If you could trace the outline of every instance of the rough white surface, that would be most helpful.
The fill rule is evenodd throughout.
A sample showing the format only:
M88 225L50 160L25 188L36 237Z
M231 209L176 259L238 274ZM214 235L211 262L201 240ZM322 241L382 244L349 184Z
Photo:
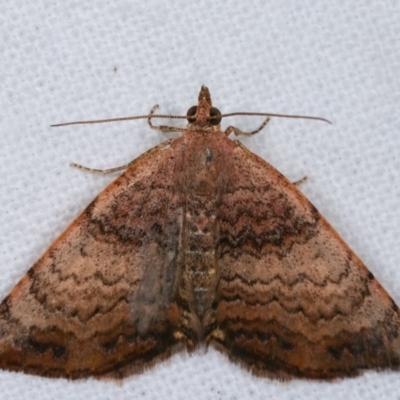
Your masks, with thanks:
M299 113L326 117L335 122L333 126L316 122L274 119L266 130L252 138L244 138L243 142L290 178L296 180L307 174L311 179L300 188L362 258L399 305L400 301L400 154L400 44L400 2L396 0L359 2L333 1L196 1L88 1L4 0L0 11L0 177L0 298L4 297L24 273L69 223L114 177L100 177L69 168L70 160L98 168L107 168L124 164L164 139L162 134L150 130L144 121L49 129L49 124L66 121L144 114L157 102L164 113L183 114L195 103L200 85L207 84L211 90L215 105L223 111L261 111ZM400 397L399 373L367 373L359 378L323 383L296 380L284 383L254 377L212 349L191 356L179 355L149 371L118 384L93 380L74 382L47 379L0 371L1 398L8 399L220 399L373 399L377 398L396 399ZM243 117L225 121L245 129L256 128L261 120Z

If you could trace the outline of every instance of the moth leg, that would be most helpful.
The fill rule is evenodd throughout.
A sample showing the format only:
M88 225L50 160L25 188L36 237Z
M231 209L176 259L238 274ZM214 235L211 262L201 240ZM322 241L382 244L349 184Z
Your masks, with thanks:
M129 164L113 168L101 170L102 169L95 169L83 166L79 164L75 163L70 163L70 166L89 172L93 173L100 174L104 175L116 172L123 170L126 170L129 166Z
M138 159L146 157L149 153L156 152L163 149L167 149L174 139L170 139L150 149L139 157L135 159L127 164L118 167L107 169L102 170L100 169L95 169L86 167L76 163L71 163L70 166L86 171L93 173L101 174L104 175L124 170L128 169L131 165L135 163Z
M240 130L240 129L233 126L229 126L225 131L225 135L228 136L229 136L233 131L236 136L242 135L247 136L251 136L258 133L267 125L270 120L270 117L267 117L264 122L260 125L260 127L253 131L249 132L244 132Z
M300 186L302 184L306 181L308 180L308 176L306 174L304 177L299 180L298 180L294 182L291 183L296 186Z
M151 129L160 131L164 133L175 132L183 132L185 129L177 127L168 126L162 125L156 126L152 124L151 119L156 110L159 106L158 104L157 104L153 106L149 114L147 119L148 121L148 123Z

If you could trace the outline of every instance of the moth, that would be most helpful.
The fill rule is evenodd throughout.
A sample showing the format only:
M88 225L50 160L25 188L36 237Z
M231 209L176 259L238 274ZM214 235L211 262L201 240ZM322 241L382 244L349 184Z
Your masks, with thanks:
M209 89L201 87L197 106L190 108L187 115L188 125L180 137L168 140L140 156L83 211L30 269L0 305L0 368L48 377L85 378L122 378L141 371L181 350L193 351L201 345L213 346L253 373L279 379L305 378L326 380L357 375L366 369L398 369L400 364L400 317L398 307L366 267L293 183L239 142L228 137L230 133L242 134L239 129L230 127L224 132L220 128L221 112L212 105ZM172 130L162 125L161 131ZM154 108L148 118L154 117Z

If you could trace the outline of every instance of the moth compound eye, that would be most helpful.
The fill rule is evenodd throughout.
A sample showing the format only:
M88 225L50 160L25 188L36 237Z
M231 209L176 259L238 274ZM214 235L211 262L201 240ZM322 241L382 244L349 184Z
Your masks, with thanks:
M213 125L218 125L221 121L222 120L221 116L221 112L216 108L215 107L211 107L210 112L210 117L213 117L211 118L210 119L210 124Z
M197 110L197 106L191 106L187 112L187 118L189 122L190 123L194 123L196 121L196 117L195 117Z

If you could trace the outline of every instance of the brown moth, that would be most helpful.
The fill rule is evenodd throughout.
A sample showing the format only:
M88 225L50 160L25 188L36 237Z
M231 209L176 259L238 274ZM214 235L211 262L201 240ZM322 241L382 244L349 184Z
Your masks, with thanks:
M82 378L91 377L120 378L137 373L180 350L194 351L201 344L212 345L255 374L284 379L295 377L319 379L354 376L366 369L397 369L400 364L400 316L398 307L362 262L296 187L269 164L245 148L242 144L227 137L230 132L242 133L231 126L224 133L220 127L221 113L213 107L208 89L202 86L197 106L188 110L189 123L181 137L164 142L131 162L124 173L105 189L72 223L33 266L0 305L0 368L50 377Z

